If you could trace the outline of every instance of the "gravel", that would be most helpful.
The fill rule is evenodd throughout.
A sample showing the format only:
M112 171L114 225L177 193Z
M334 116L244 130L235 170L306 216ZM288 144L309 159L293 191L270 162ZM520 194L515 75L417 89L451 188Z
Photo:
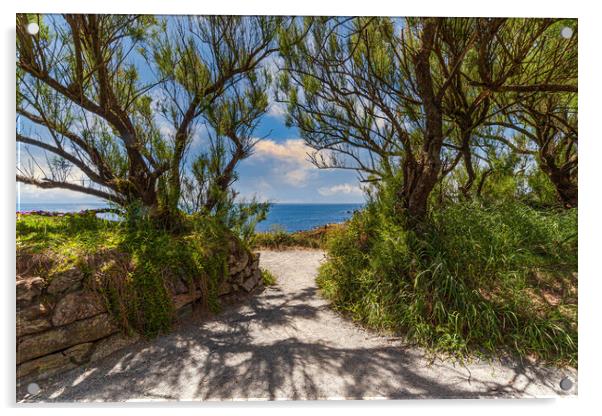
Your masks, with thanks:
M261 253L261 267L268 269L277 277L277 284L216 316L194 320L169 334L150 341L142 341L93 364L75 369L49 380L39 382L40 391L34 395L27 392L27 386L19 386L16 398L22 402L121 402L126 401L273 400L463 398L559 397L577 395L577 372L573 369L561 369L532 365L524 365L508 360L489 362L475 361L465 365L446 359L430 360L421 349L404 345L401 339L379 335L361 328L330 309L327 301L320 296L314 280L319 264L325 258L322 251L291 250L287 251L265 251ZM573 382L568 392L560 389L560 382L566 376Z

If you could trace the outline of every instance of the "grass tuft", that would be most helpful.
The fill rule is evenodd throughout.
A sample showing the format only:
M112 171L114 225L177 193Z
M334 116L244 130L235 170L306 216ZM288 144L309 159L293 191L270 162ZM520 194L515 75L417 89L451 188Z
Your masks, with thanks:
M370 327L404 333L409 340L432 349L462 356L470 354L485 355L504 352L523 357L530 357L561 364L577 365L577 210L559 212L539 211L517 203L508 203L482 207L478 204L460 203L434 212L429 219L424 232L419 236L403 228L383 214L375 202L349 220L348 226L331 235L327 248L329 260L321 267L317 281L325 296L331 300L335 308L349 314L356 320Z
M277 281L276 277L268 270L262 268L261 271L261 275L263 283L267 286L271 286L276 285Z

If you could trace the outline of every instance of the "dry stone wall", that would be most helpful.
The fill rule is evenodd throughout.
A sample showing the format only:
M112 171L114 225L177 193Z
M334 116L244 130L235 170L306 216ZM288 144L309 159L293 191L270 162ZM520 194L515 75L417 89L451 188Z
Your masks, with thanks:
M17 273L16 288L17 309L16 316L17 351L17 379L21 381L43 379L87 363L98 360L138 341L139 337L124 334L108 312L101 296L86 284L86 274L76 267L55 275L49 281L44 277ZM231 253L228 259L228 274L219 287L219 299L224 304L232 303L261 288L263 284L259 267L259 253L252 253L231 246ZM200 301L202 291L197 287L192 287L182 279L177 279L169 285L174 305L180 319L184 319L196 303Z

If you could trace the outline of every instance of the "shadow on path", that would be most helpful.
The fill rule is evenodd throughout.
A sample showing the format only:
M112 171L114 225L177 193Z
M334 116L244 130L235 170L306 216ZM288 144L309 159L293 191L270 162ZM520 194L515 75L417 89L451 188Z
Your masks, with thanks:
M212 319L182 326L172 333L149 342L140 342L86 368L76 369L40 384L42 392L34 397L18 396L26 401L123 401L137 399L191 400L248 399L312 399L341 398L356 399L376 397L397 398L455 398L549 396L559 394L553 387L558 384L560 374L556 369L528 368L511 364L500 365L476 364L466 367L445 362L429 365L418 349L399 346L361 330L330 311L325 301L319 297L313 280L299 272L289 279L276 268L279 284Z

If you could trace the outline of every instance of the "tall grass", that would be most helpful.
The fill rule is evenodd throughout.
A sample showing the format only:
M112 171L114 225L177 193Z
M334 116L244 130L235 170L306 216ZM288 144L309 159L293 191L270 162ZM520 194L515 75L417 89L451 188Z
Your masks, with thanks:
M319 271L318 284L337 309L348 313L356 320L371 327L404 333L409 340L436 350L462 355L473 354L509 353L523 357L527 356L561 364L577 364L577 211L543 212L512 202L483 207L477 204L459 203L433 212L420 236L406 230L391 219L374 201L363 211L354 215L347 227L334 234L328 244L328 260Z

